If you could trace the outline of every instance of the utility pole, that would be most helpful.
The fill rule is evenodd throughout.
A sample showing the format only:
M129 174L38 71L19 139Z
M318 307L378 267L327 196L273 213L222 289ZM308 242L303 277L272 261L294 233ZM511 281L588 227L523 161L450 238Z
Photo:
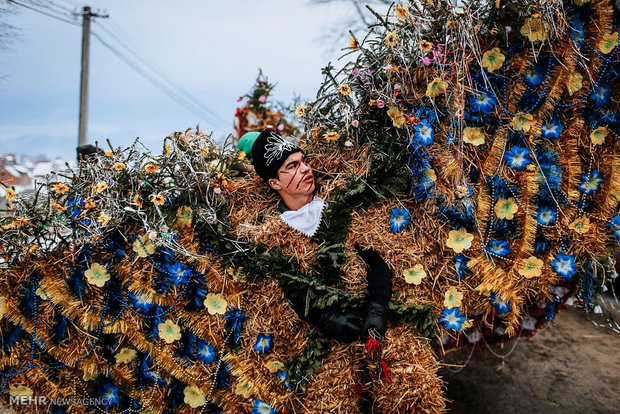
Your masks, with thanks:
M91 12L91 7L85 6L82 13L83 21L82 42L80 95L79 122L78 146L82 146L87 144L87 131L88 109L88 89L89 67L90 30L91 17L96 17L107 18L109 15L101 15Z

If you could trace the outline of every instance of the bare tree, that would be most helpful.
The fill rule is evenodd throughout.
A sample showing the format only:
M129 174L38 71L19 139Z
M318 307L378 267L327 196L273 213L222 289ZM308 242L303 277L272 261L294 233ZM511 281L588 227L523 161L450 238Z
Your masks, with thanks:
M18 31L17 27L14 26L7 22L9 16L15 13L14 8L10 7L7 0L0 0L0 49L4 49L8 48L11 42L17 37Z

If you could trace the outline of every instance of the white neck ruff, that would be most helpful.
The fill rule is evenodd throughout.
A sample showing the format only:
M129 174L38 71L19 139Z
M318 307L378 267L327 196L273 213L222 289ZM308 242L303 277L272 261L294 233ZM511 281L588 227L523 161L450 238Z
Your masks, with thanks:
M320 224L323 210L327 205L320 197L315 196L311 202L296 210L289 210L280 214L281 219L288 225L294 229L300 232L308 237L312 237L316 232Z

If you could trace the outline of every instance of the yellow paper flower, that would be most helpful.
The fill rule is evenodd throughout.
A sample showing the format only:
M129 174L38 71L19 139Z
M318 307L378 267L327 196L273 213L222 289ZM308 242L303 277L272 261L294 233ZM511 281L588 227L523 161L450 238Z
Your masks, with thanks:
M497 218L502 219L506 219L511 220L514 218L514 214L518 211L518 206L515 199L511 197L507 199L499 199L495 205L494 210Z
M475 127L466 127L463 131L463 141L471 144L475 146L479 146L485 143L485 137L484 133L481 128Z
M146 172L147 173L152 173L156 172L159 168L156 164L150 163L149 163L145 165L144 169Z
M569 226L569 228L580 234L584 234L588 232L590 228L590 221L588 217L584 216L580 218L579 218L572 222Z
M171 155L172 151L171 147L168 141L165 141L164 146L164 151L166 155Z
M177 218L177 223L183 226L191 226L192 221L193 217L193 212L190 206L183 206L178 209L176 214Z
M486 68L490 73L502 67L503 63L505 60L505 56L501 53L499 48L494 48L488 51L483 54L482 61L482 66Z
M123 347L115 356L115 360L117 364L123 363L126 364L131 362L135 359L137 358L137 353L135 349L127 348L128 347Z
M426 277L427 275L421 263L417 263L413 268L409 268L404 271L404 277L406 282L410 284L419 285L421 284L422 279Z
M0 319L6 314L8 310L7 301L5 297L4 296L0 296Z
M133 251L138 254L139 257L143 258L147 257L155 252L155 248L146 234L136 238L133 244Z
M604 54L608 54L614 50L618 43L619 35L617 31L613 33L604 35L602 39L599 41L598 46L599 50Z
M238 382L235 389L235 394L247 399L251 396L251 392L248 384L244 382Z
M6 199L9 203L10 202L17 198L17 194L16 193L13 189L9 187L10 188L6 188Z
M359 47L356 39L354 38L350 38L349 43L349 48L353 50L354 51L356 51L358 48Z
M203 147L201 150L201 155L204 157L208 156L208 155L210 152L210 148L208 147Z
M347 84L342 84L338 86L339 92L344 96L346 96L350 94L351 93L351 89L349 85Z
M545 40L547 36L547 32L549 31L549 25L547 22L543 21L541 17L531 17L525 20L525 24L521 28L520 33L527 38L532 42Z
M105 155L107 155L109 157L114 157L114 153L110 150L106 150L104 151Z
M518 267L518 273L528 279L538 276L542 275L542 268L544 264L542 260L534 256L532 256L525 260L523 264Z
M55 211L59 212L63 212L67 209L64 206L58 203L53 203L53 207Z
M153 194L151 197L151 202L159 206L163 205L165 202L165 198L163 195L157 194Z
M112 168L116 171L121 171L127 168L125 164L121 162L118 162L114 164Z
M420 48L423 52L427 52L431 50L433 46L433 43L426 40L422 40L419 44Z
M169 319L167 319L164 323L160 323L158 326L159 337L165 341L166 343L170 344L177 340L181 339L181 332L180 327Z
M600 145L603 144L609 132L607 128L602 126L591 132L590 136L592 143L596 145Z
M515 115L512 120L510 126L516 131L529 132L535 121L532 114L526 114L520 113Z
M400 111L397 107L393 106L392 106L388 109L387 113L390 117L392 120L394 126L398 128L400 128L406 123L406 119L403 112Z
M448 238L446 241L446 245L452 249L457 253L461 253L461 252L470 248L474 239L474 235L467 232L466 228L462 228L458 230L450 230Z
M436 173L433 169L423 170L423 175L425 179L428 179L434 182L436 182L437 178Z
M141 199L139 194L137 194L132 198L132 202L138 206L140 208L144 207L143 206Z
M268 362L267 361L266 366L271 373L275 373L281 370L284 370L284 364L281 362L277 360L272 360Z
M338 133L334 132L328 132L323 135L326 140L331 142L336 141L340 138L340 135Z
M395 9L395 15L396 15L398 19L403 20L409 17L409 11L407 6L399 5L397 5Z
M91 381L97 378L100 374L99 369L96 368L92 371L87 371L85 368L83 371L83 375L82 379L85 381Z
M493 289L493 288L490 284L486 283L483 283L478 286L474 289L481 295L486 296L490 296L490 294Z
M580 73L576 72L572 72L569 76L567 87L568 92L570 96L571 96L582 88L582 83L583 77Z
M105 191L108 187L107 183L104 181L100 181L96 186L94 190L97 193Z
M68 190L69 189L67 185L60 183L54 185L54 192L57 194L62 195L60 194L65 194Z
M48 300L48 297L44 291L41 287L38 287L35 292L36 295L42 300Z
M105 212L101 211L97 219L97 222L102 226L106 226L108 223L110 219L110 215L109 217Z
M437 96L445 91L445 85L444 81L440 78L436 77L438 78L435 78L428 84L426 92L426 96L430 97L432 98Z
M305 105L301 104L297 106L295 110L295 114L299 117L303 117L305 114Z
M220 314L225 314L227 306L227 302L222 294L217 294L209 293L206 297L203 304L211 315Z
M92 198L86 198L84 201L84 207L87 209L91 209L96 207L95 200Z
M110 276L105 266L103 266L97 263L93 263L88 270L85 271L84 274L86 278L89 283L98 287L103 287L108 280L110 280Z
M444 295L444 301L443 303L445 308L451 308L460 306L462 302L463 294L454 287L452 287L446 291Z
M202 406L206 403L206 396L204 392L199 388L195 385L191 385L184 388L184 402L189 405L193 408L196 408Z
M448 20L446 23L447 28L453 30L457 29L459 25L458 22L459 21L452 20Z
M385 44L389 47L394 47L398 42L398 37L396 33L394 32L388 32L385 38Z
M33 395L33 390L30 388L24 385L20 384L11 384L10 386L9 395L12 396L17 397L21 397L23 396L28 397Z

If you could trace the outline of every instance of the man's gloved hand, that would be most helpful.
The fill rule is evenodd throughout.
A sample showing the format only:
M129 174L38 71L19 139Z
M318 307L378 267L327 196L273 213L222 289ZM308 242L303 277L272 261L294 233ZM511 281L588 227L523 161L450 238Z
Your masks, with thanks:
M383 337L387 330L387 306L371 301L368 305L367 310L362 329L361 338L363 342L366 342L370 336L369 330L374 331Z
M384 337L387 330L387 306L391 298L392 290L392 273L388 266L374 249L366 249L356 245L355 247L358 253L367 265L367 270L368 292L370 298L363 324L362 331L362 339L365 343L370 335L368 330L372 330Z
M344 314L340 314L332 311L328 311L323 314L318 325L319 330L325 335L330 338L345 342L353 342L359 338L361 331L360 327L361 323L361 318L355 315L346 313Z

